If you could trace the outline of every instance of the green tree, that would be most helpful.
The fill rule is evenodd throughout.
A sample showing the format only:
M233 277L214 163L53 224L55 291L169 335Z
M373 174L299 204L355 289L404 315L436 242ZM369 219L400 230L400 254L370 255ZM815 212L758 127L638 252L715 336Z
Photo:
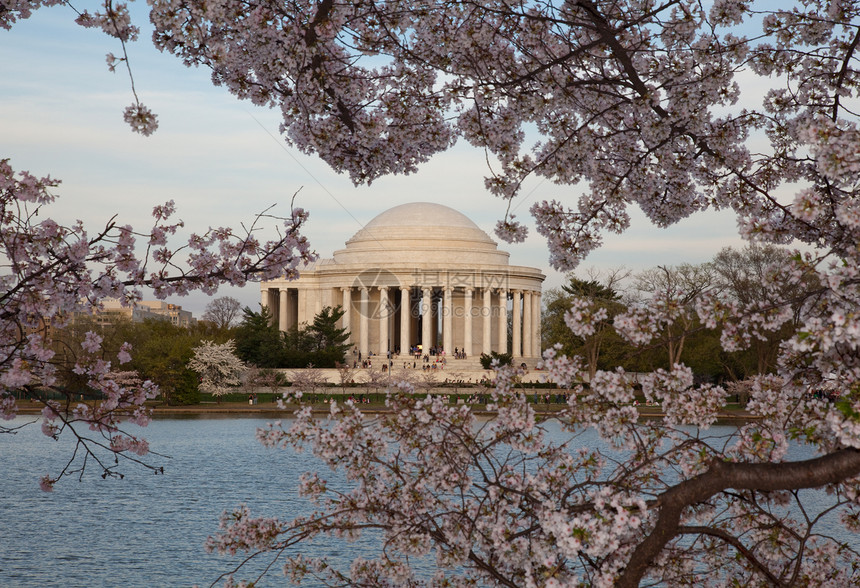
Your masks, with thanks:
M267 308L263 308L260 312L255 312L246 307L243 312L243 321L236 330L235 335L237 356L247 363L263 368L304 368L310 364L320 368L333 368L344 361L345 353L351 345L346 343L350 333L336 325L344 313L340 306L323 308L314 318L312 324L295 325L285 332L280 332Z
M615 270L607 276L604 283L592 278L587 280L571 275L561 289L547 291L546 310L542 319L542 337L548 347L560 342L564 354L581 356L587 363L590 376L594 375L598 369L611 369L623 364L631 349L615 331L612 325L614 317L625 309L621 295L617 289L619 282L627 276L627 271ZM578 315L589 320L589 327L576 333L568 326L565 316Z
M509 353L500 353L492 350L489 355L484 353L481 354L479 361L484 369L491 369L493 360L498 360L498 366L511 365L514 357Z
M93 331L103 338L100 352L103 360L110 361L115 370L136 370L142 380L150 380L158 385L164 401L173 404L191 404L199 401L196 376L185 367L191 356L191 350L206 334L207 330L205 326L190 328L176 326L168 321L154 320L135 322L126 317L93 317L85 316L76 318L74 322L53 334L53 348L56 353L59 377L64 387L75 394L88 395L92 392L87 385L87 377L79 375L74 370L78 351L87 331ZM131 360L124 364L120 364L118 354L124 341L130 345Z
M314 344L309 335L306 323L299 325L294 325L285 331L281 332L282 343L286 357L296 356L300 354L306 354L311 353L314 349Z
M54 353L53 362L55 368L59 386L67 391L77 395L90 394L86 383L88 376L76 374L75 368L81 348L81 343L84 339L85 333L91 331L102 334L102 329L92 316L78 316L74 321L60 329L54 329L51 338L51 348ZM118 351L118 347L112 348L109 341L105 341L101 349L102 359L107 359Z
M339 305L335 307L326 307L314 317L314 321L307 329L308 336L312 346L312 351L325 352L335 356L340 355L338 362L343 362L344 355L351 345L348 341L351 333L345 328L338 328L338 323L344 315L345 311Z
M281 367L294 368L302 368L311 364L319 368L335 368L339 364L344 362L345 354L352 344L346 343L350 335L348 331L336 325L345 313L340 306L323 308L314 318L310 325L303 324L289 330L283 335L284 339L285 356Z
M285 350L284 339L273 321L271 311L266 307L262 307L258 313L246 306L243 310L243 319L235 332L236 350L237 356L245 362L263 368L273 368L282 367Z
M131 367L138 370L142 377L158 384L164 401L169 404L197 404L200 399L197 387L198 377L186 366L193 356L193 348L201 341L201 334L192 330L176 326L167 321L149 320L140 323L133 323L131 327L134 334Z
M723 353L720 342L720 334L716 330L705 328L697 317L694 317L694 327L691 332L687 334L684 349L680 360L692 370L698 382L706 382L717 383L726 379L726 373L723 358Z
M551 288L543 292L544 308L541 320L541 337L543 347L548 348L560 343L562 353L569 356L575 355L582 342L581 338L575 336L565 323L564 314L571 308L572 296L561 288Z
M308 329L311 338L317 350L340 348L345 352L351 345L346 342L350 335L346 328L339 328L337 325L339 320L344 316L345 312L340 305L333 307L324 307L321 312L315 316L313 323Z
M621 295L617 292L612 284L603 284L593 279L586 280L580 279L574 276L570 276L568 284L562 286L562 290L570 295L589 299L597 301L616 302L621 300Z

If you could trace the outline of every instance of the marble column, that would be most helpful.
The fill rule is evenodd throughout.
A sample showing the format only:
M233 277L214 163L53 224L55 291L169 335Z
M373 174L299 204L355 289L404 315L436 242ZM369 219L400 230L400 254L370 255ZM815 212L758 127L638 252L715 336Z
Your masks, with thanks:
M453 351L453 290L449 285L444 288L444 294L442 314L443 324L443 348L446 355L450 356Z
M362 359L366 358L368 353L369 341L369 291L367 287L362 287L361 290L359 314L360 312L360 339L359 350L362 354Z
M277 318L274 314L275 309L273 308L274 302L272 294L270 289L267 289L262 292L261 299L261 312L267 310L272 314L269 318L269 325L277 325Z
M541 340L541 309L541 294L539 291L534 293L532 298L533 306L533 352L535 356L542 357Z
M473 292L472 288L465 288L464 293L464 309L463 313L464 337L463 342L464 352L469 357L473 355L472 343L472 298Z
M523 296L523 355L526 357L533 357L534 355L532 348L533 340L533 316L532 291L524 291Z
M307 305L308 291L300 288L297 292L297 302L298 306L297 317L297 321L300 326L303 323L312 323L314 316L308 316L307 309Z
M499 306L498 329L498 353L507 353L507 290L503 289L499 289Z
M378 320L379 334L379 348L378 352L382 357L386 357L389 346L389 329L390 307L388 299L388 288L383 286L379 288L380 295L379 302Z
M281 289L279 293L279 331L287 331L288 327L287 323L288 311L288 295L289 293L287 289Z
M425 355L429 353L430 348L432 345L431 332L432 314L432 301L431 296L432 292L432 288L422 288L422 295L423 293L421 313L422 311L422 354Z
M441 314L442 297L434 292L431 295L431 302L430 323L432 327L430 335L430 346L434 348L441 347L439 327L439 318Z
M350 338L348 341L354 342L354 338L352 335L352 328L351 321L352 307L351 288L345 287L341 289L343 294L342 297L342 308L344 312L342 319L342 328L346 329L350 334Z
M484 286L483 291L483 305L482 307L483 323L482 353L489 355L492 349L491 332L493 315L492 310L491 299L492 293L490 288Z
M297 291L294 289L287 289L287 309L286 326L287 330L297 327Z
M522 318L521 313L521 290L512 290L513 300L512 308L513 312L512 325L512 356L517 359L522 357L522 343L521 322Z
M401 355L407 356L409 352L411 344L410 330L411 318L411 287L402 286L400 289L401 293L400 336L400 351Z

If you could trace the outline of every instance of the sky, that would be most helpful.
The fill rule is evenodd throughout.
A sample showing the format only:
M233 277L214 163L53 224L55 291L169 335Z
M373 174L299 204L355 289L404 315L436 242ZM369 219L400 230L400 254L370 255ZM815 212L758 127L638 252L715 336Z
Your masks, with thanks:
M287 214L294 193L296 205L311 212L304 232L319 255L327 259L371 219L395 205L418 201L434 202L458 209L494 238L493 225L505 215L505 202L486 193L482 182L488 168L483 153L462 142L423 165L416 174L383 178L368 186L356 187L321 161L287 145L278 134L279 113L244 102L212 84L207 70L187 68L173 55L161 53L151 45L148 19L140 6L132 9L142 30L140 40L127 46L139 100L158 114L159 128L150 138L132 132L122 118L123 109L134 101L129 79L122 67L111 74L104 59L107 53L122 54L118 42L95 30L74 25L75 14L66 6L38 9L30 19L16 23L10 31L0 30L0 158L9 158L13 169L60 179L59 198L45 213L63 224L79 219L94 231L116 214L119 222L142 230L150 225L152 207L173 199L188 231L203 232L210 226L233 226L252 221L255 214L275 204L273 211ZM585 260L577 275L623 267L638 271L659 265L706 262L725 246L742 246L732 213L704 212L667 229L654 228L637 209L631 227L624 235L607 235L603 247ZM522 244L499 243L499 248L509 252L511 264L538 267L547 275L544 290L566 283L566 276L550 268L545 244L527 211L534 202L553 198L572 203L580 189L537 179L526 185L512 207L518 219L530 226L529 238ZM255 309L259 303L259 286L251 284L243 288L223 287L215 296L232 296ZM197 293L173 300L199 317L212 297Z

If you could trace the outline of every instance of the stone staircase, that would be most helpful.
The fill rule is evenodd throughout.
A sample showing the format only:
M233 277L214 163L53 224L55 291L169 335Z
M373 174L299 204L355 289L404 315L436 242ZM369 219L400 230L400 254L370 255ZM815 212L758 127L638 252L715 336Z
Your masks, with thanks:
M474 383L486 378L494 378L492 371L484 369L480 363L480 356L476 355L465 359L445 357L444 367L440 366L434 355L430 357L430 365L436 362L435 378L440 382L447 380L454 380ZM411 370L422 370L423 364L421 359L395 355L391 358L393 374L405 368ZM526 364L527 374L521 379L525 382L539 382L542 372L536 369L539 358L521 358L514 361L515 365ZM340 375L337 369L322 369L322 374L327 381L335 384L340 382ZM385 358L374 354L371 358L373 369L379 369L385 364ZM361 381L362 373L368 371L367 368L356 368L352 374L356 381ZM300 370L282 370L286 373Z
M480 356L473 356L464 359L445 357L445 369L455 371L485 371L480 362ZM519 365L525 362L527 369L532 371L536 368L539 358L522 358L514 361L514 365ZM395 368L402 368L405 360L411 366L413 361L418 368L421 368L421 360L410 359L408 360L396 356L392 359ZM431 363L436 362L436 356L430 356Z

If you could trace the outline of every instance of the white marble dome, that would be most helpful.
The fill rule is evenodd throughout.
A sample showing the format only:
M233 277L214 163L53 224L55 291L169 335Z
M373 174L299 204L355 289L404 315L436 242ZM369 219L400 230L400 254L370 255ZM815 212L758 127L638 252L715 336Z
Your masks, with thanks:
M456 210L440 204L427 202L415 202L397 206L379 214L366 225L365 229L375 230L390 227L402 227L406 226L425 227L453 227L471 230L480 230L478 226L463 214Z
M362 263L384 266L392 264L415 263L435 263L455 265L504 265L508 263L509 253L498 250L496 242L465 215L449 207L440 204L427 202L417 202L396 206L379 214L347 241L345 249L334 252L334 262L347 264Z

